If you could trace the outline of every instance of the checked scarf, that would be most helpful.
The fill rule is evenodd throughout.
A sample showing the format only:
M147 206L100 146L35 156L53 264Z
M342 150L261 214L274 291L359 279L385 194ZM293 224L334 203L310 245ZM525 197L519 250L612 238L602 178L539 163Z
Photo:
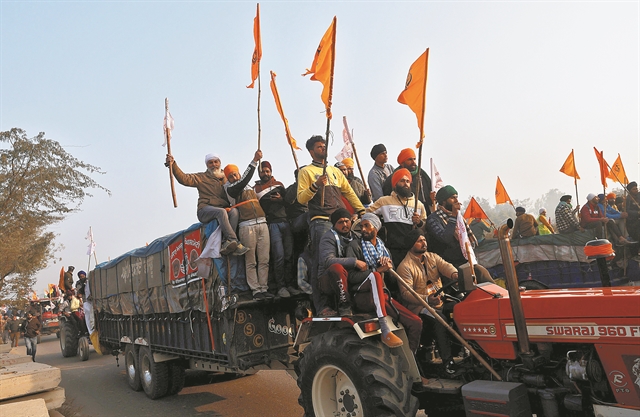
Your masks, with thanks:
M376 244L375 246L369 241L362 239L361 245L365 261L369 268L375 270L379 265L379 259L384 256L390 258L390 255L387 249L381 239L376 238Z

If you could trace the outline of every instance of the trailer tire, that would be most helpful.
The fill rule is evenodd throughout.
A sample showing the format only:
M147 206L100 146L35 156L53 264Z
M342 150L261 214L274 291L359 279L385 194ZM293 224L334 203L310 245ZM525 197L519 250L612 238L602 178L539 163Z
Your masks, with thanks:
M71 322L65 321L62 326L60 330L60 344L61 350L63 357L73 357L77 355L78 347L77 329L75 327Z
M90 351L88 337L84 336L79 339L78 344L78 351L80 355L82 361L87 361L89 358Z
M185 384L185 379L186 375L185 368L178 363L174 361L168 363L169 375L169 383L167 391L167 395L174 395L179 393L183 388Z
M297 364L298 376L298 385L301 391L299 403L304 409L306 417L337 416L370 416L414 416L418 408L418 399L411 394L412 385L408 376L408 365L402 356L391 350L376 337L362 340L352 329L338 329L316 336L301 354L301 358Z
M151 399L159 399L167 393L169 382L169 371L166 363L156 363L150 350L149 347L141 346L139 350L139 364L141 385L144 390L146 395Z
M125 364L127 379L129 385L132 390L137 391L142 391L142 386L140 376L140 369L138 361L138 353L136 350L135 345L131 344L127 344L125 348Z

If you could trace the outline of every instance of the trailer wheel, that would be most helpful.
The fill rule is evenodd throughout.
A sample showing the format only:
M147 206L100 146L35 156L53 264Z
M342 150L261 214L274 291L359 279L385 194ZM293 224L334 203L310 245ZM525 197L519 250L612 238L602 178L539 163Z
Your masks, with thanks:
M156 363L150 350L149 347L141 346L139 350L139 364L141 385L148 397L152 399L157 399L163 396L167 393L169 382L168 374L169 374L167 363Z
M299 403L304 408L306 417L338 416L342 417L351 416L414 416L418 408L418 399L411 394L412 385L407 376L408 365L403 357L393 352L377 338L360 339L352 329L339 329L316 336L302 353L298 366L299 376L297 381L301 392Z
M179 393L183 388L185 384L185 377L186 375L184 367L174 361L167 363L169 370L169 382L168 386L167 395L174 395Z
M71 322L65 321L62 326L60 330L60 344L61 350L63 357L73 357L77 355L78 347L77 329L75 327Z
M88 337L81 337L78 342L78 350L82 361L87 361L89 358L89 354L90 354Z
M135 391L139 391L143 389L142 388L140 377L140 370L138 362L138 356L134 344L127 344L125 348L125 365L128 383L131 389Z

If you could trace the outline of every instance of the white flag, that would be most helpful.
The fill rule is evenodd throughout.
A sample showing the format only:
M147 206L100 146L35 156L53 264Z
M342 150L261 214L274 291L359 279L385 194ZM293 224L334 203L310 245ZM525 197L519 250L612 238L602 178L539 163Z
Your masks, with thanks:
M85 239L90 241L89 245L88 246L87 255L90 256L95 252L95 249L96 245L93 239L93 236L91 226L85 238Z
M432 191L436 192L445 185L442 179L438 170L433 162L433 161L432 157L430 160L431 164L431 173L432 187Z
M344 128L343 131L343 137L344 145L341 151L335 156L336 160L340 162L345 159L348 158L352 158L353 156L353 151L346 128Z
M477 261L474 250L468 235L467 230L466 224L462 215L461 211L459 211L457 217L456 231L458 235L458 239L463 255L469 262L469 258L467 254L466 245L467 241L469 244L471 261L473 265L477 265Z
M171 136L172 129L173 131L174 129L174 120L171 115L169 111L166 111L163 123L163 128L165 132L165 138L164 142L162 146L166 146L167 144L167 136Z

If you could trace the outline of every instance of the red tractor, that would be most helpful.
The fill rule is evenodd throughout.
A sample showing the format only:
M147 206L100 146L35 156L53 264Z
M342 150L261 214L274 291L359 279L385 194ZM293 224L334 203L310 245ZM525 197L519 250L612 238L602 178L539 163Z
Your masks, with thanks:
M42 299L30 300L30 310L39 316L42 324L41 335L45 335L56 334L59 339L60 335L59 315L58 308L58 300L54 298L40 298ZM38 338L38 343L40 343L40 335Z
M640 416L640 287L610 287L560 290L527 290L518 287L514 269L505 267L509 291L492 283L474 285L467 267L460 271L460 280L445 291L457 300L453 309L450 327L458 342L457 372L452 376L445 375L435 352L412 354L404 330L398 325L394 333L405 341L404 346L392 350L382 343L377 318L362 316L323 318L305 318L300 326L294 347L300 352L296 368L301 393L299 401L308 417L414 416L418 409L424 409L429 417L462 415L473 416L589 416ZM513 265L508 236L508 226L503 226L501 242L504 265Z

